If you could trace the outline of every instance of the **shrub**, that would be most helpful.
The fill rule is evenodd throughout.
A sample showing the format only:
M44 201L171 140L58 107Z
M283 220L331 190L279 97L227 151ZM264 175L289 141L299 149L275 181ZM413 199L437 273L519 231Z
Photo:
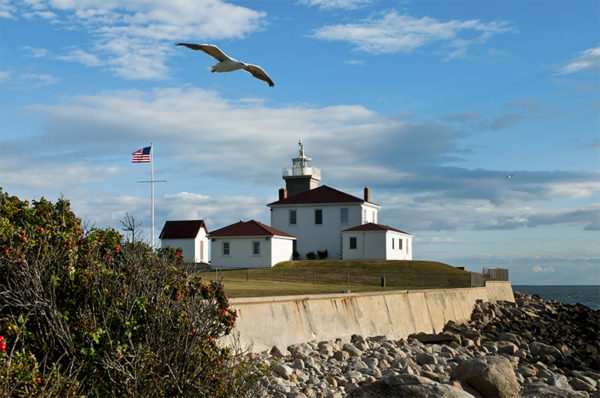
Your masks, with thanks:
M322 251L317 251L318 258L322 260L323 259L327 258L328 254L328 251L326 250Z
M315 253L311 251L306 254L306 258L310 260L314 260L316 258Z
M292 254L293 261L294 260L298 260L300 256L299 252L295 250L294 250Z
M156 253L149 247L133 238L128 242L116 231L110 228L85 230L64 198L53 204L43 198L31 204L2 192L0 187L0 337L0 396L124 396L135 397L158 396L203 396L220 397L256 395L259 380L265 372L233 349L219 346L217 340L231 332L238 314L228 307L228 300L221 284L216 282L204 284L198 276L189 276L177 266L182 262L180 249L165 249Z

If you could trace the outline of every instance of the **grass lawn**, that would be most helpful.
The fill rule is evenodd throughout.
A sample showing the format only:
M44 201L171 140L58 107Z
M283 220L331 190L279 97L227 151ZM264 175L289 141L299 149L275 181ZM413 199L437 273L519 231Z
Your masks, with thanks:
M348 289L353 292L392 290L401 289L440 288L466 287L470 286L470 273L443 263L428 261L418 261L354 260L308 260L304 261L291 261L280 263L271 268L208 271L204 277L210 280L221 279L229 297L248 297L332 293L339 293ZM385 279L385 287L382 287L382 279Z

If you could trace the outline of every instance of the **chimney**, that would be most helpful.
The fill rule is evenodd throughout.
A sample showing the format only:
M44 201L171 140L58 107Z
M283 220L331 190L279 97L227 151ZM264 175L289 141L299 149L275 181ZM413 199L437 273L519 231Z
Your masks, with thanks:
M280 201L286 199L287 199L287 190L283 188L280 188L279 191L279 199Z
M364 190L364 201L366 202L370 202L370 191L368 187L365 187Z

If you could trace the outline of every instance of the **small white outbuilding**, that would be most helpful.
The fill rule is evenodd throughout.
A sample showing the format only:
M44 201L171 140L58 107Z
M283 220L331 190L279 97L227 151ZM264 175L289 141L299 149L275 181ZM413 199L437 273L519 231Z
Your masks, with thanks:
M270 267L282 261L288 261L292 259L293 243L296 237L256 221L252 220L246 222L242 221L208 233L211 244L212 268L253 268Z
M208 233L206 226L203 220L182 220L180 221L166 221L166 222L159 236L162 248L170 247L175 248L182 247L183 262L208 263L210 259Z
M384 225L372 223L367 223L342 231L342 245L343 259L374 259L397 260L412 260L412 241L413 235L407 233Z

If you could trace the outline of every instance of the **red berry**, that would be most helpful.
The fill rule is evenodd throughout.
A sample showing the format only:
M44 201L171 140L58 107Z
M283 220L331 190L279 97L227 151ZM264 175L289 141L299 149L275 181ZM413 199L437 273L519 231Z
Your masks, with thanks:
M40 232L44 232L44 230L41 226L39 229Z
M36 379L36 380L39 385L41 383L41 379L39 378Z
M4 254L8 254L9 253L9 249L4 249Z
M26 243L28 240L28 238L24 236L22 237L22 241Z
M71 241L67 241L67 245L70 246L72 244Z
M120 250L120 246L116 246L115 249L116 252L119 252Z

